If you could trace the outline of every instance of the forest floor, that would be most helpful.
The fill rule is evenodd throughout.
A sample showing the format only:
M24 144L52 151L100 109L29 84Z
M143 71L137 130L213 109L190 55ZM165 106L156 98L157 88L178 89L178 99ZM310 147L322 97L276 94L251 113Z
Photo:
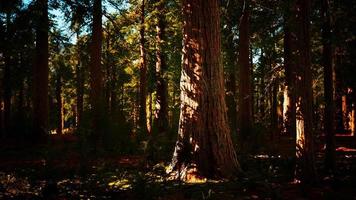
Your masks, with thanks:
M70 138L57 139L50 145L39 147L21 147L7 143L2 143L0 147L0 199L17 199L21 200L32 199L116 199L165 199L170 200L193 199L302 199L356 199L356 153L352 151L338 151L338 173L333 177L324 176L321 171L318 183L308 187L304 187L290 179L291 162L287 157L276 155L250 155L239 159L246 173L246 177L233 180L208 180L204 182L188 183L168 180L165 171L167 160L153 163L147 162L145 157L141 155L128 155L104 154L97 156L84 155L78 152L75 145L77 141Z

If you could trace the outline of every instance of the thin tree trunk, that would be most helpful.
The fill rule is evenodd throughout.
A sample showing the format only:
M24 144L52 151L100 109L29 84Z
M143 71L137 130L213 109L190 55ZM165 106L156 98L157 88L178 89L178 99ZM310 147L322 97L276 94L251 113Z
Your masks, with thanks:
M83 100L84 92L84 74L83 67L80 61L81 61L80 45L79 36L79 32L77 32L77 54L78 58L76 68L76 126L77 128L81 127L83 111L83 106L84 98Z
M232 142L226 112L223 71L220 55L220 23L219 6L217 0L183 0L183 7L184 24L183 29L183 54L181 78L180 84L181 92L181 110L179 124L178 138L172 160L170 169L175 173L176 177L187 179L193 178L197 173L206 177L214 177L218 176L230 178L239 170L239 166Z
M101 64L101 59L102 37L102 4L101 0L94 0L93 9L93 17L92 36L90 58L90 97L92 109L92 113L93 139L96 143L98 145L101 141L102 124L103 114L104 110L103 91L103 74Z
M5 135L7 135L8 137L10 127L11 107L11 101L12 91L11 86L12 88L11 81L11 76L12 78L11 71L11 60L12 60L10 56L11 52L10 44L11 40L10 39L11 35L10 30L10 12L6 12L6 29L7 27L6 34L6 41L7 41L5 45L4 58L5 63L4 68L4 76L3 80L4 90L4 98L3 96L4 102L4 129Z
M145 0L142 0L141 6L141 10L140 19L141 20L140 25L140 79L139 96L140 94L139 103L139 125L142 132L143 133L147 133L147 118L146 107L147 87L147 69L146 60L145 39Z
M275 141L276 137L278 133L278 101L277 97L278 91L278 86L276 82L276 80L274 80L273 84L272 82L271 95L271 131L271 141Z
M324 90L325 100L324 123L325 138L326 143L325 156L325 168L333 173L335 172L335 144L334 133L335 129L334 122L334 97L333 90L334 92L333 81L333 60L331 38L331 24L330 13L329 0L323 0L322 3L323 32L322 39L323 37L323 55L322 60L323 58L324 72Z
M34 89L33 98L33 123L34 139L39 142L43 142L46 138L48 130L48 117L49 113L48 100L48 78L49 74L48 61L49 56L48 49L48 32L49 28L48 11L48 0L37 0L37 4L39 12L39 19L38 24L36 30L36 55L33 73L33 85Z
M168 96L166 76L165 74L167 69L165 54L164 44L165 38L165 28L166 24L165 17L165 0L161 0L157 2L157 7L156 9L158 14L157 17L158 22L156 26L156 44L157 42L156 49L156 80L157 93L155 105L154 122L155 129L157 129L158 133L166 133L168 125L168 103L167 96Z
M63 116L63 106L62 89L62 83L61 76L58 71L56 82L56 94L58 118L57 133L58 134L60 135L63 134L64 121Z
M239 28L240 26L239 35L239 52L238 56L239 78L239 107L238 118L241 137L240 141L244 141L250 137L250 133L252 128L252 102L251 79L251 72L249 58L249 21L250 15L249 0L244 0L244 6L242 15L240 19Z

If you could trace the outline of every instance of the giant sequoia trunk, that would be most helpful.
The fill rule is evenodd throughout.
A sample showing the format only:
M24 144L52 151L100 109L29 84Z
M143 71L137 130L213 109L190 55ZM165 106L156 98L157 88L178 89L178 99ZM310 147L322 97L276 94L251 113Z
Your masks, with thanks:
M168 107L167 96L168 94L167 89L167 85L165 73L166 73L167 67L165 60L164 42L165 38L165 26L166 24L164 16L165 4L165 0L160 0L157 4L157 11L158 15L157 17L158 23L156 26L157 35L156 36L157 47L156 54L156 79L157 95L155 105L154 124L157 129L158 133L165 133L168 125Z
M145 0L142 0L141 9L141 13L140 18L141 22L140 26L140 77L139 98L139 125L142 132L142 133L146 133L147 131L147 120L146 105L147 85L147 69L146 60L145 39Z
M297 11L299 30L297 31L298 43L298 47L300 59L300 65L299 69L300 81L298 81L299 85L300 93L299 101L300 107L298 106L297 136L296 140L297 150L298 167L297 176L302 182L307 184L315 181L316 175L315 164L313 127L313 110L312 81L312 77L310 53L311 52L310 45L310 4L309 0L297 0Z
M181 111L180 115L178 137L170 169L176 173L172 173L178 178L189 179L190 172L194 172L207 177L217 177L215 176L229 177L233 176L239 170L239 166L232 142L226 112L226 106L225 102L223 70L220 57L220 25L219 6L217 0L183 0L183 13L184 19L183 36L183 56L180 86L181 90Z
M91 86L90 95L92 113L93 138L96 142L101 142L97 140L101 137L100 136L102 127L103 112L104 108L103 95L103 73L101 67L101 56L102 34L102 4L101 0L94 0L93 9L93 15L92 36L90 58L90 88Z
M250 16L249 4L248 0L244 0L244 6L242 15L240 19L239 28L239 52L238 56L239 78L239 97L238 106L239 104L238 111L239 109L238 115L239 129L240 127L241 140L246 140L249 136L251 131L252 125L252 101L251 78L251 67L249 59L249 20Z
M49 28L48 11L48 4L47 0L37 0L38 15L38 24L36 28L36 54L34 67L33 72L33 87L34 91L33 96L33 123L34 138L38 141L42 141L46 138L48 129L48 117L49 113L48 109L48 74L49 76L48 59L49 55L48 50L48 32Z
M325 153L325 165L326 169L335 172L335 151L334 132L335 128L334 123L334 96L333 91L334 93L333 80L333 68L331 36L331 23L329 5L329 0L323 0L322 3L323 32L322 36L323 42L323 55L322 60L323 58L324 72L324 89L325 101L324 126L326 146Z

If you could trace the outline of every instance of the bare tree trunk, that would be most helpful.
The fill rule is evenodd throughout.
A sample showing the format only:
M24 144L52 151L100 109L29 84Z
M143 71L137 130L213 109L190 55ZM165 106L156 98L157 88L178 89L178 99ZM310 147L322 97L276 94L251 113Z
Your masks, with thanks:
M147 119L146 106L147 86L147 67L146 60L145 39L145 0L142 0L141 7L141 13L140 18L141 22L140 26L140 82L139 93L140 97L139 102L139 125L142 132L143 133L147 133Z
M92 138L96 143L96 145L100 144L102 128L102 122L104 109L103 92L103 74L101 64L102 35L102 4L101 0L94 0L93 9L93 17L92 36L90 58L90 88L91 86L90 94L90 98L92 110L92 114L93 138Z
M277 99L278 91L278 86L276 82L276 80L274 80L273 84L272 82L271 95L271 132L271 141L275 141L276 137L274 137L278 135L278 97Z
M325 100L324 123L325 138L326 143L325 156L325 168L333 173L335 172L335 143L334 134L335 130L334 119L334 97L333 90L334 92L333 81L333 60L331 38L332 38L331 33L331 19L330 13L329 0L323 0L322 3L323 32L322 38L323 40L323 54L324 76L324 90Z
M226 112L224 89L223 69L220 57L220 23L219 6L217 0L183 0L183 7L184 24L183 31L183 54L181 78L180 84L181 92L181 111L180 115L178 137L171 164L171 168L177 177L190 180L190 175L198 174L207 177L214 177L218 176L230 178L240 170L239 166L232 142Z
M166 133L168 125L168 102L167 98L168 94L167 87L166 75L165 75L167 68L164 45L165 37L165 28L166 24L165 17L165 0L161 0L157 2L157 7L156 9L158 14L157 17L158 22L156 26L156 33L157 31L156 40L157 45L156 48L156 79L157 95L155 104L154 123L155 128L157 128L158 133Z
M33 72L33 87L34 91L33 96L33 113L34 111L33 121L34 125L33 126L34 138L39 142L44 142L47 136L48 128L48 117L49 113L48 100L48 75L49 77L48 59L49 55L48 50L48 32L49 28L48 11L48 0L37 0L37 4L39 12L39 19L38 24L36 30L36 55L34 67Z
M81 61L80 45L79 36L79 32L77 32L77 54L78 58L76 68L75 67L76 73L76 117L76 126L77 128L81 127L83 112L83 106L84 98L83 100L84 92L84 74L83 67L80 61Z
M291 8L295 6L293 2L291 5L288 5L287 13L285 18L284 31L284 57L285 79L285 86L283 116L283 132L291 137L295 138L296 134L296 85L295 87L296 81L296 73L295 69L296 65L295 44L295 39L293 36L295 29L292 24L295 23L295 19L291 13L294 12Z
M299 123L300 132L298 132L296 140L297 150L297 156L300 172L300 174L297 173L297 177L305 184L313 183L316 179L315 160L314 144L313 123L313 106L312 81L312 77L310 54L310 2L307 0L297 0L298 19L298 23L300 26L299 30L297 33L299 42L300 62L301 60L300 73L300 91L301 95L300 100L300 110Z
M239 35L239 52L238 56L239 78L239 99L238 103L239 107L238 112L238 119L241 137L240 142L245 141L248 137L249 139L253 121L252 114L252 101L251 78L251 72L249 58L249 21L250 15L249 0L244 0L244 6L242 15L240 18L239 28L240 26ZM243 146L240 147L243 148Z
M62 89L62 82L60 73L58 71L56 82L56 94L58 118L57 133L58 134L60 135L63 134L64 121L63 118L63 106Z

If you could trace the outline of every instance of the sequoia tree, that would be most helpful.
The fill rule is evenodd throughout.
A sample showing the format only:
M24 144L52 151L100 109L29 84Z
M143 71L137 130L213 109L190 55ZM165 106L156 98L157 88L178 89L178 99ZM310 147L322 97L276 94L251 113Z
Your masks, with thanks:
M37 0L36 4L38 11L36 33L36 50L35 63L33 69L33 108L34 115L33 118L34 127L33 128L35 138L41 140L45 139L48 130L48 114L49 116L48 95L49 70L48 63L49 53L48 46L48 32L49 28L48 9L48 0Z
M101 0L94 0L93 9L93 15L92 36L90 56L90 88L91 86L90 95L91 106L93 116L92 117L92 123L94 130L94 140L98 139L101 129L100 129L103 112L103 107L104 109L103 102L103 73L101 67L101 57L102 33L102 4Z
M157 18L156 33L157 31L156 40L157 44L156 57L156 80L157 94L155 106L155 126L160 134L161 133L165 132L168 124L168 109L167 94L168 96L166 78L165 74L167 69L166 61L164 49L165 31L165 25L166 25L164 13L165 9L165 0L161 0L156 3Z
M253 105L252 101L251 76L252 78L251 71L252 73L249 57L249 45L250 41L249 37L249 21L250 15L249 0L245 0L244 2L242 14L240 18L239 27L239 50L238 54L239 80L238 116L239 128L240 128L241 140L244 140L248 137L252 127L252 105Z
M325 167L330 171L334 172L335 168L335 158L334 125L334 97L333 90L334 92L333 79L333 62L332 55L331 32L331 20L329 4L329 0L323 0L322 3L323 35L322 33L323 45L323 54L322 56L324 68L324 90L325 102L324 127L326 143L325 162Z
M220 36L220 24L219 5L217 0L182 0L184 22L183 29L183 55L180 85L181 91L181 103L178 136L174 152L169 171L176 178L180 178L184 180L190 179L192 175L200 175L206 177L231 177L240 169L231 139L226 110L224 87L223 69L220 56L221 45Z
M312 81L311 59L310 54L311 54L310 33L310 1L306 0L297 0L297 21L298 29L297 33L298 41L298 46L300 65L298 71L300 79L298 81L298 93L300 94L297 108L297 133L296 144L298 169L297 178L301 180L304 183L311 183L315 181L316 175L315 164L313 126L313 104Z
M142 0L142 2L140 8L140 60L140 74L139 101L139 125L143 133L145 133L148 131L147 126L147 116L146 109L147 81L147 72L146 59L145 38L145 0Z

